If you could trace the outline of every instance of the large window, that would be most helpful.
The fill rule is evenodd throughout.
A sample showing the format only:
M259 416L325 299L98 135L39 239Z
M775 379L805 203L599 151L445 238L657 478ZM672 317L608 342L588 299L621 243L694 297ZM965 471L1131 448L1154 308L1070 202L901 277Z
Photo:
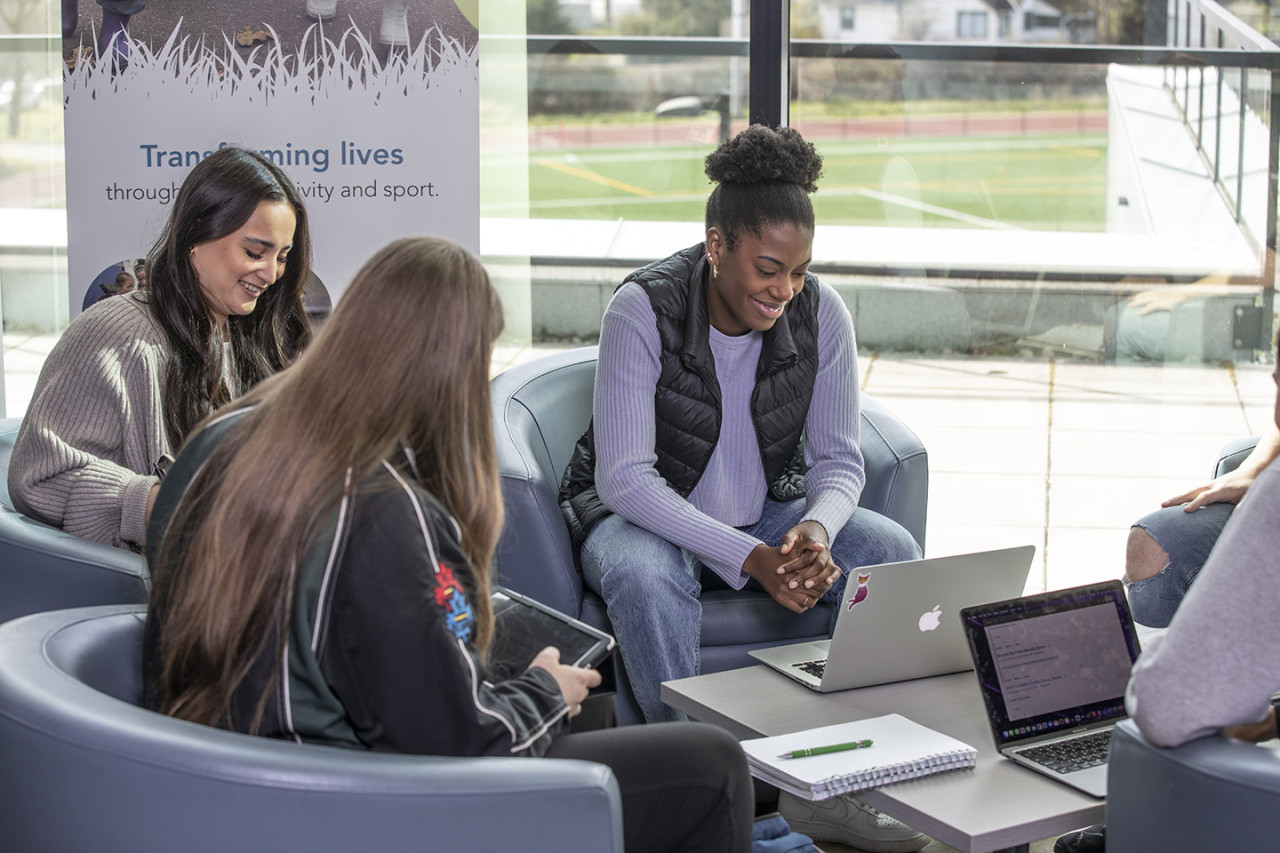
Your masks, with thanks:
M1204 479L1222 442L1264 429L1270 416L1276 204L1272 75L1280 66L1264 33L1272 18L1198 2L1170 4L1167 22L1146 17L1150 4L1023 4L1016 15L984 3L790 1L786 23L760 20L782 6L774 0L484 0L481 39L482 252L503 293L512 346L570 346L594 341L607 299L626 271L701 239L707 152L752 119L754 87L783 104L776 114L818 145L826 160L816 205L815 270L840 292L856 321L863 388L883 399L923 437L931 453L930 551L935 554L1033 540L1041 587L1081 578L1071 567L1087 566L1097 578L1117 576L1127 524L1165 498ZM7 344L66 323L62 154L56 5L49 0L0 0L7 40L0 43L0 216L6 217L0 265ZM1065 17L1053 34L1044 26L1059 6Z
M844 41L850 4L792 0L783 117L819 146L827 164L816 196L815 269L842 294L856 321L864 388L887 402L925 438L931 460L930 552L943 553L1030 540L1040 546L1035 583L1042 587L1118 576L1128 524L1180 488L1199 481L1225 439L1262 428L1268 417L1272 269L1266 252L1270 70L1263 45L1224 41L1250 56L1195 54L1196 69L1158 65L1159 48L1140 55L1111 46L1141 43L1144 28L1129 6L1071 17L1053 48L1042 47L1045 21L976 8L914 2L857 4L858 43ZM752 76L770 44L748 44L751 2L722 4L720 24L697 32L632 39L622 20L562 39L529 41L528 218L491 204L486 251L503 258L527 251L530 275L529 326L533 339L561 345L593 341L604 306L626 271L700 239L707 186L700 163L718 140L750 120ZM1100 54L1069 53L1070 43L1101 45ZM1211 424L1189 411L1222 414Z

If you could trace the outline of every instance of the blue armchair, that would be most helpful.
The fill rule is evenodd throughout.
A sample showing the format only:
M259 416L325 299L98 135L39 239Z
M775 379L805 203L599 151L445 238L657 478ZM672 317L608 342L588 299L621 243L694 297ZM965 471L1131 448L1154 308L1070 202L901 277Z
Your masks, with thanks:
M8 469L14 441L21 421L16 418L0 419L0 622L27 614L62 608L117 603L144 603L148 597L148 574L145 561L141 555L82 538L23 515L15 510L7 488Z
M1272 849L1280 833L1280 753L1272 749L1218 736L1202 738L1173 749L1161 749L1145 740L1133 721L1122 721L1113 733L1108 771L1107 833L1106 844L1109 853L1130 853L1134 851L1160 851L1164 853Z
M608 767L590 762L517 758L446 758L396 755L300 744L227 732L162 716L139 707L144 608L118 605L35 614L0 625L0 839L0 849L14 853L66 850L175 851L349 851L500 850L554 853L569 849L622 853L621 806L616 780Z
M1254 449L1259 441L1259 436L1254 436L1238 438L1228 442L1221 448L1219 458L1215 465L1214 476L1215 478L1238 468Z
M494 558L500 583L604 630L611 631L603 601L584 587L573 560L568 533L557 500L559 484L575 443L591 419L597 348L585 347L545 357L509 369L491 381L491 395L498 459L507 521ZM861 447L865 460L867 481L860 504L895 519L924 547L929 465L926 452L918 437L869 394L861 395ZM702 672L714 672L752 664L750 649L826 636L831 606L823 604L798 616L780 608L764 593L711 590L703 591ZM620 722L629 723L641 720L619 659L615 658Z

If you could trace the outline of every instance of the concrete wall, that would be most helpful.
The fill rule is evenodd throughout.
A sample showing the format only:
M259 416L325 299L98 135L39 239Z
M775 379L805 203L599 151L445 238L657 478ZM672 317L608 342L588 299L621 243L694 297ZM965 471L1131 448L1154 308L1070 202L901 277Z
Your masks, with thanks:
M901 351L961 351L969 345L972 329L961 291L950 287L922 282L843 276L824 277L840 295L852 314L860 347ZM589 341L598 338L601 318L613 292L629 269L598 267L535 267L532 291L532 330L534 339L574 339Z

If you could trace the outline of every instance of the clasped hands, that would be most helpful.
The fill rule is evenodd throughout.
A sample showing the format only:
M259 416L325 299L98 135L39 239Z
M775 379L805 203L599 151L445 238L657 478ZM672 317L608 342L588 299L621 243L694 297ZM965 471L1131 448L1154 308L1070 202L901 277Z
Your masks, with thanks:
M777 548L761 543L752 550L743 566L743 571L758 582L779 604L798 614L810 608L836 583L842 573L831 557L827 532L819 522L804 521L787 531Z

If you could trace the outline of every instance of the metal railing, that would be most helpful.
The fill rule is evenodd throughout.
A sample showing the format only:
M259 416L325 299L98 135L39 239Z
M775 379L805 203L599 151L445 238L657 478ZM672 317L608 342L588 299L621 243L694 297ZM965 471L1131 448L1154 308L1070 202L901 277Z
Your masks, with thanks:
M0 54L7 53L37 53L58 54L61 49L61 36L54 34L0 34Z
M1261 256L1262 274L1261 312L1264 324L1259 333L1269 341L1273 313L1276 263L1278 205L1280 201L1280 122L1273 120L1280 115L1280 78L1271 62L1224 65L1170 69L1166 82L1220 194L1233 212L1243 235ZM1280 47L1213 0L1170 0L1167 43L1189 49L1213 48L1261 57L1280 57ZM1246 207L1249 186L1262 195L1262 222L1256 221L1257 206ZM1256 70L1269 72L1261 75L1249 73Z

